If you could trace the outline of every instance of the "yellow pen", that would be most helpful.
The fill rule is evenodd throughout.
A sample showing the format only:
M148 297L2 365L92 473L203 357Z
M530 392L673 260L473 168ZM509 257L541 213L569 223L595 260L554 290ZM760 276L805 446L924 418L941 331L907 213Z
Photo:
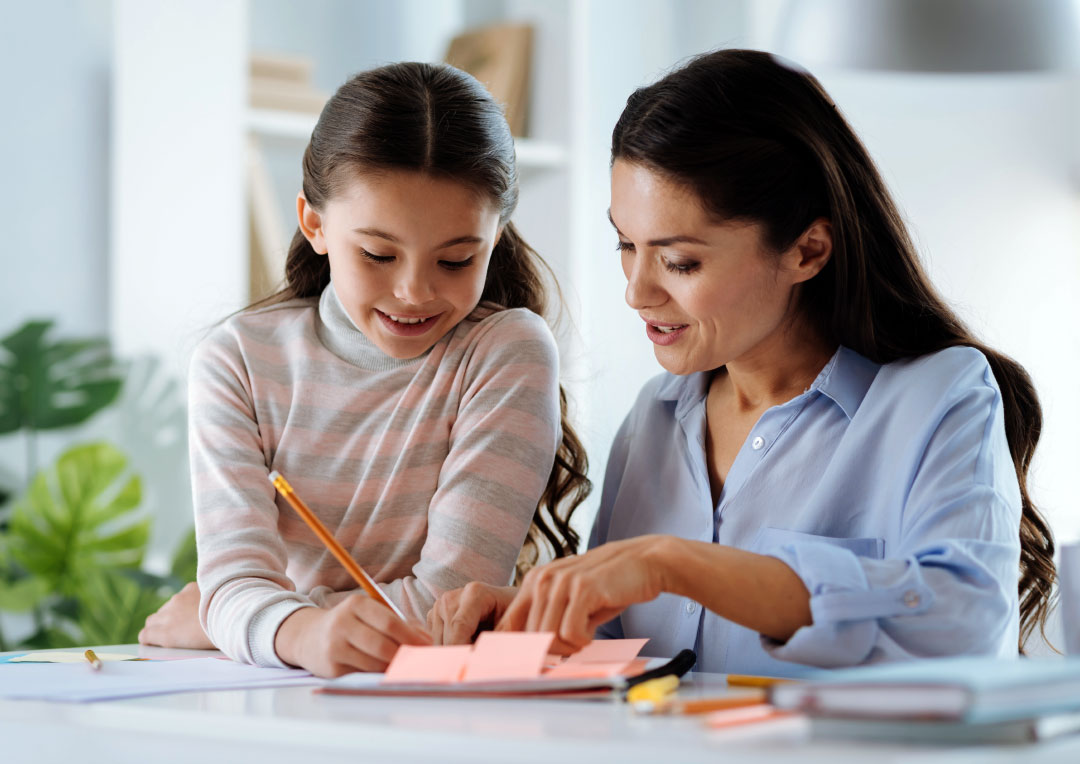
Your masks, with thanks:
M103 666L101 659L97 657L92 649L87 649L84 654L84 656L90 664L91 668L95 671L100 671Z

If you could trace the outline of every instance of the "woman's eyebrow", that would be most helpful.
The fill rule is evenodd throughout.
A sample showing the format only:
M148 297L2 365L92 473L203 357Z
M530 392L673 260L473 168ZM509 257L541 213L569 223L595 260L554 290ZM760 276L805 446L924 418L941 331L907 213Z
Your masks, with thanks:
M453 238L435 247L435 249L444 249L463 244L474 244L483 243L484 239L474 235L465 235ZM380 238L399 245L401 242L398 238L387 232L377 229L360 227L353 229L354 233Z
M686 235L674 235L672 236L651 240L646 244L651 247L663 247L678 243L684 243L704 245L708 243L699 238ZM620 236L625 237L613 220L609 208L607 215L609 221L615 229L616 233Z

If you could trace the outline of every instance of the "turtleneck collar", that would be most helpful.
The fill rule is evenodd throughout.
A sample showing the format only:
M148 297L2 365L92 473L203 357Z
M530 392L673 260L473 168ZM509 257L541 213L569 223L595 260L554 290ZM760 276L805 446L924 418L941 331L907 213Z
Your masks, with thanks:
M318 311L320 321L318 334L324 345L339 358L360 368L371 371L387 371L414 364L428 354L430 349L416 358L398 359L388 355L378 348L375 343L358 328L343 306L331 281L320 296Z

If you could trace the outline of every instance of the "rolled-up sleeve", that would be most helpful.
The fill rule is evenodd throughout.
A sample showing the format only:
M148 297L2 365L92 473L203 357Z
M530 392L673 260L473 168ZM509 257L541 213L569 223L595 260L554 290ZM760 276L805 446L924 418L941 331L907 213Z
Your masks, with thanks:
M761 551L782 560L800 577L810 594L811 625L801 628L783 644L762 636L762 646L773 658L821 667L840 667L888 660L961 654L996 654L1015 649L1018 635L1018 595L1020 498L1005 435L1000 395L991 377L956 393L925 445L902 505L900 541L880 559L861 555L839 540L782 541Z

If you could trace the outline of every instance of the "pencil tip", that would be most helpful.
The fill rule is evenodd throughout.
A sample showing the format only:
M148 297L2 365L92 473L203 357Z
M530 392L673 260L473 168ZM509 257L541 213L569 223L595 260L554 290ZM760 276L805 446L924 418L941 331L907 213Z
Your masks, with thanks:
M269 473L269 478L270 482L274 482L280 477L280 473L275 470Z

